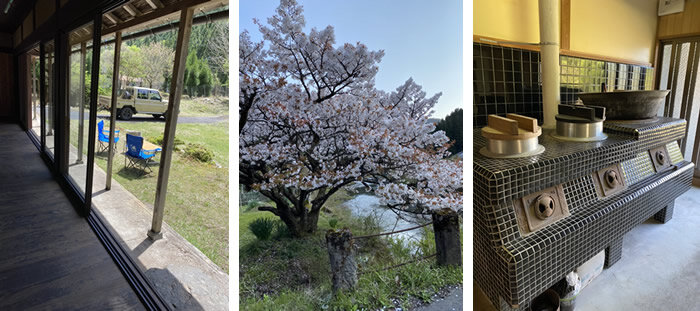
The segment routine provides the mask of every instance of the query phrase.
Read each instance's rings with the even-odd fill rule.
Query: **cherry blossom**
[[[258,209],[272,212],[285,222],[294,236],[315,231],[319,212],[328,198],[344,186],[354,182],[361,182],[376,189],[375,193],[383,197],[385,203],[395,208],[426,212],[439,208],[462,209],[462,160],[445,159],[449,154],[447,137],[427,121],[441,93],[428,98],[421,87],[410,79],[390,93],[375,88],[374,79],[384,51],[371,51],[363,43],[337,45],[332,27],[304,32],[305,23],[302,7],[293,0],[282,0],[274,16],[267,20],[267,25],[256,21],[264,40],[260,42],[252,42],[246,30],[240,36],[240,94],[239,98],[240,182],[248,188],[258,191],[274,202],[274,206],[263,206]]]

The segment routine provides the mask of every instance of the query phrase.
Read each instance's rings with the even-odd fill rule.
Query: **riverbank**
[[[258,218],[265,217],[276,219],[271,213],[257,211],[255,200],[247,198],[239,209],[240,229],[239,269],[240,277],[240,308],[244,310],[337,310],[399,308],[406,310],[431,302],[441,290],[451,285],[461,285],[462,267],[440,267],[431,259],[410,263],[401,267],[383,271],[360,274],[357,289],[353,292],[332,296],[330,286],[330,269],[325,242],[325,231],[334,228],[349,228],[356,236],[383,232],[390,217],[376,216],[376,200],[367,196],[352,194],[341,190],[333,196],[320,216],[317,232],[304,238],[296,239],[281,235],[266,241],[257,240],[248,228],[248,224]],[[371,238],[356,242],[356,258],[359,271],[372,271],[412,260],[417,257],[434,253],[435,249],[432,233],[428,225],[416,240],[407,243],[402,239]]]

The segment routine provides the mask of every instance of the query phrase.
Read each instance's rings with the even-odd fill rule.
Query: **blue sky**
[[[442,96],[434,108],[433,117],[443,118],[455,109],[462,107],[462,0],[443,0],[439,1],[411,0],[402,1],[396,0],[296,0],[303,6],[307,30],[314,27],[322,29],[329,25],[334,27],[336,38],[336,46],[347,42],[351,43],[362,42],[372,50],[384,49],[385,55],[379,65],[379,71],[375,78],[376,86],[384,91],[392,91],[411,77],[431,96],[438,92],[443,92]],[[239,0],[239,31],[248,30],[253,41],[259,41],[261,36],[252,20],[256,18],[265,23],[268,17],[272,16],[279,2],[275,0]]]

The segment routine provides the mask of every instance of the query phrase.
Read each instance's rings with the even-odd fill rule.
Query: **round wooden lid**
[[[503,132],[488,126],[481,129],[482,132],[482,136],[490,139],[507,140],[520,140],[527,139],[540,136],[542,132],[541,127],[538,126],[534,132],[518,128],[518,134],[515,135]]]

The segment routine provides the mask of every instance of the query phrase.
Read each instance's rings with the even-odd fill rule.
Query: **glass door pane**
[[[686,71],[688,71],[690,43],[686,42],[680,46],[680,52],[675,72],[676,74],[674,86],[671,90],[672,94],[671,93],[672,99],[671,108],[669,112],[669,116],[675,118],[681,118],[681,109],[684,100],[683,96],[686,85]]]
[[[659,90],[664,90],[669,89],[669,75],[671,68],[671,60],[672,44],[665,44],[662,49],[662,53],[660,71]],[[657,116],[663,116],[664,112],[664,107],[660,107],[659,111],[657,112]]]
[[[28,87],[31,93],[27,96],[28,100],[30,119],[30,125],[31,131],[37,138],[41,138],[41,112],[39,84],[40,78],[40,57],[39,46],[37,46],[28,51],[26,55],[27,59],[27,69],[29,78],[28,81],[30,85]]]
[[[55,127],[54,116],[55,106],[53,93],[54,89],[54,79],[53,75],[55,71],[55,45],[53,40],[43,43],[44,53],[42,56],[44,59],[44,69],[44,99],[45,103],[44,108],[45,144],[46,151],[52,158],[54,154],[55,138]]]
[[[92,22],[72,30],[68,35],[69,44],[68,61],[69,61],[67,90],[69,114],[66,123],[69,129],[67,154],[68,160],[68,175],[70,180],[80,191],[84,196],[87,177],[88,129],[90,110],[90,95],[92,47]]]
[[[698,50],[700,44],[697,39],[692,40],[686,39],[662,44],[661,56],[659,89],[667,89],[671,91],[667,99],[667,103],[663,115],[670,117],[686,119],[687,125],[686,137],[680,140],[680,144],[685,160],[696,163],[695,178],[700,178],[700,169],[697,163],[700,159],[700,117],[700,87],[697,82],[700,78],[700,72],[698,64],[700,60],[700,54]]]

